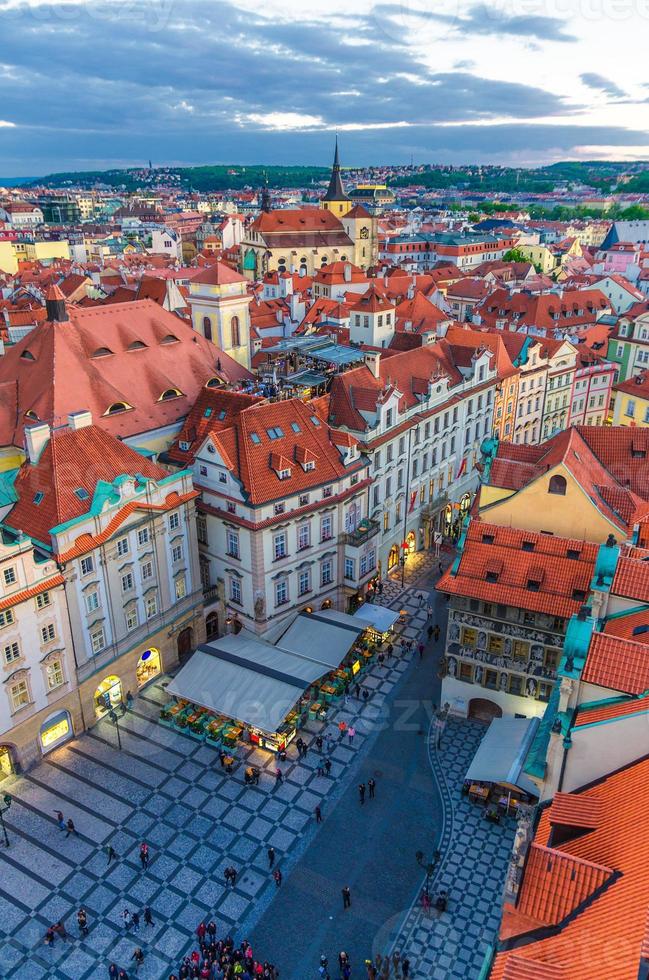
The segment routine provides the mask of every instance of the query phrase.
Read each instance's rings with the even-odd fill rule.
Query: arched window
[[[212,612],[206,617],[206,634],[208,640],[218,637],[219,626],[218,621],[218,613]]]
[[[127,403],[123,402],[117,402],[110,405],[105,414],[108,415],[112,415],[127,411],[130,407]]]
[[[212,341],[212,325],[210,317],[206,316],[203,319],[203,333],[206,339]]]
[[[160,397],[160,401],[173,399],[177,397],[181,396],[181,392],[177,389],[171,388],[164,391]]]
[[[233,348],[241,345],[240,334],[240,324],[238,316],[233,316],[230,323],[231,335],[231,345]]]
[[[567,482],[563,476],[558,475],[554,475],[549,479],[548,492],[552,494],[564,495],[566,494]]]

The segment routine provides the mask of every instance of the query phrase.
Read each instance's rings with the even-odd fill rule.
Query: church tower
[[[251,299],[247,290],[247,280],[240,274],[220,261],[207,267],[190,281],[188,299],[191,310],[193,328],[249,370],[251,365],[249,304]]]
[[[332,170],[329,186],[320,203],[322,209],[331,211],[334,215],[340,219],[352,208],[353,203],[345,192],[342,180],[339,159],[338,140],[336,135],[334,160]]]

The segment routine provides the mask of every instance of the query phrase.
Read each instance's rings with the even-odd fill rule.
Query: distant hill
[[[40,179],[32,176],[24,177],[0,177],[0,187],[15,187],[32,184]]]
[[[330,169],[325,167],[281,166],[251,166],[223,165],[180,168],[129,169],[119,170],[53,173],[34,182],[41,186],[61,188],[67,186],[90,187],[100,185],[121,190],[130,191],[157,186],[168,183],[185,189],[206,192],[230,189],[257,188],[263,185],[266,179],[270,188],[297,188],[319,183],[329,177]]]

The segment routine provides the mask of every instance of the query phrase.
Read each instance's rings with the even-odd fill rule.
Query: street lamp
[[[404,540],[401,545],[402,551],[402,555],[399,560],[401,567],[401,585],[402,589],[404,588],[405,572],[405,567],[408,556],[409,548],[408,542]]]
[[[10,845],[4,820],[4,813],[8,811],[13,800],[9,794],[4,794],[3,799],[4,803],[4,807],[0,806],[0,825],[4,838],[5,845],[8,849]]]
[[[112,706],[109,711],[109,715],[110,719],[116,727],[117,737],[119,750],[121,751],[122,747],[121,743],[121,739],[119,725],[119,720],[117,714]]]

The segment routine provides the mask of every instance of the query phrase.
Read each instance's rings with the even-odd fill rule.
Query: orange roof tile
[[[64,583],[64,575],[58,574],[30,587],[0,599],[0,610],[6,609],[33,598],[37,595],[50,590]]]
[[[572,726],[577,727],[596,723],[639,713],[649,712],[649,695],[642,697],[635,697],[620,701],[616,700],[609,703],[591,707],[587,705],[579,707]]]
[[[593,633],[582,675],[582,681],[629,694],[641,694],[649,690],[649,658],[645,644],[602,633]]]
[[[557,792],[553,798],[548,817],[551,824],[558,824],[580,828],[594,829],[600,825],[602,817],[603,802],[595,796],[587,796],[571,793]]]

